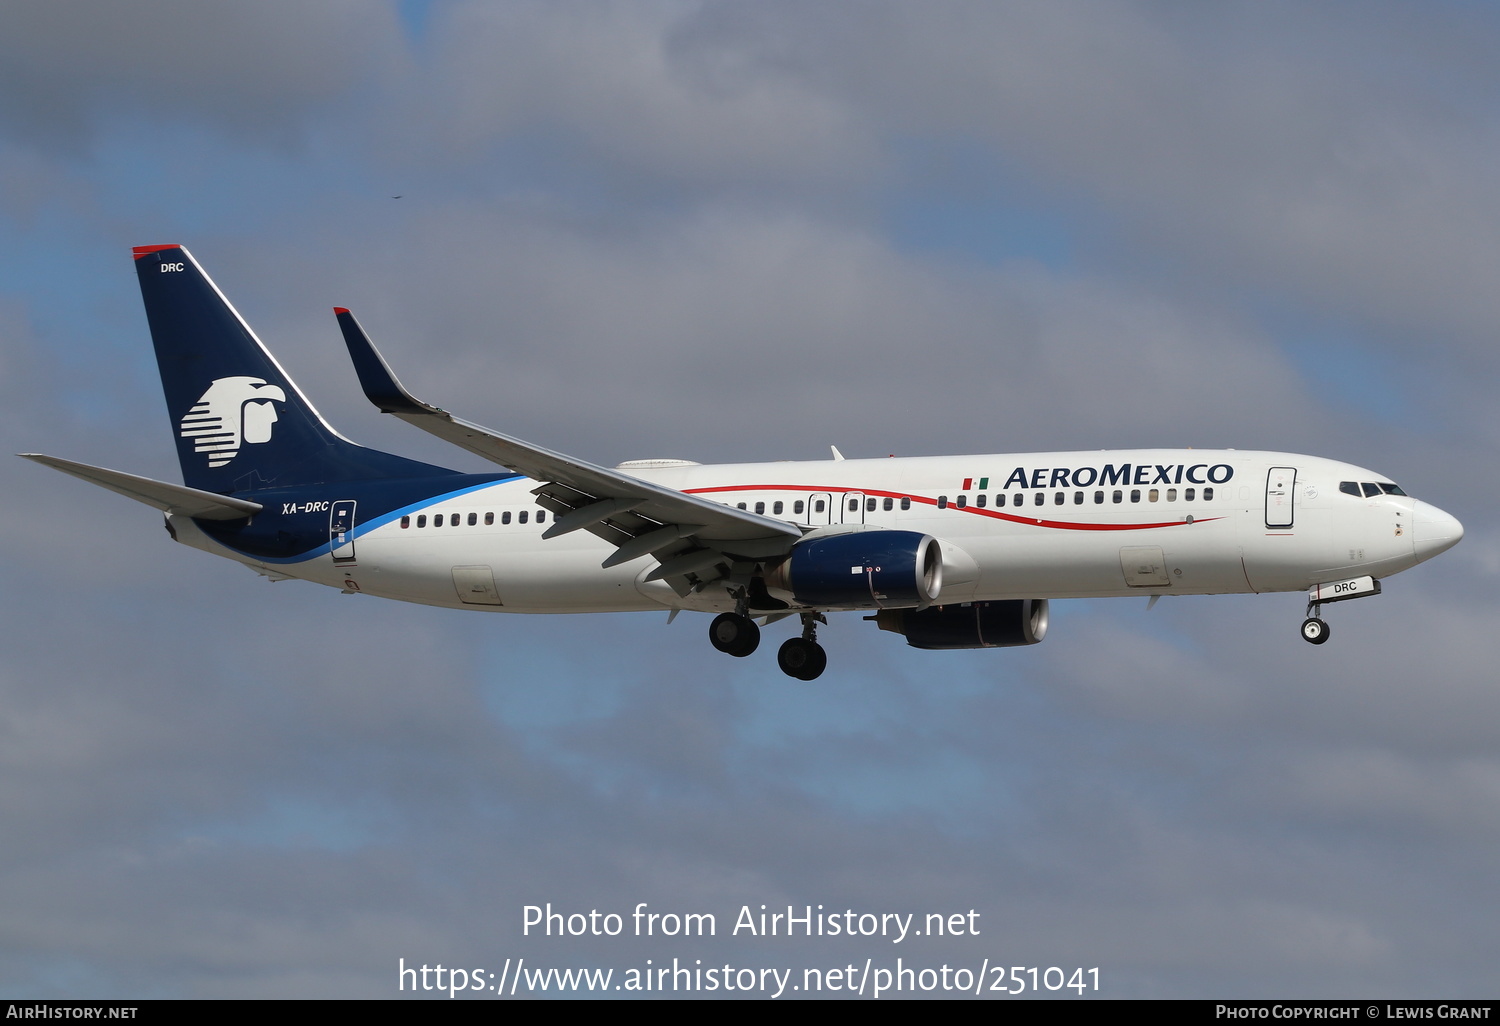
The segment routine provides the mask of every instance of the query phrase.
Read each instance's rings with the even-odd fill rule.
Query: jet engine
[[[882,609],[875,617],[878,628],[904,635],[910,646],[930,650],[943,650],[1025,646],[1040,642],[1045,636],[1048,624],[1049,608],[1047,599],[1028,599],[978,602],[923,609]]]
[[[924,606],[934,601],[941,590],[943,566],[941,550],[936,538],[914,532],[891,530],[867,530],[807,539],[795,545],[788,557],[764,576],[767,589],[773,596],[802,606],[859,609]]]

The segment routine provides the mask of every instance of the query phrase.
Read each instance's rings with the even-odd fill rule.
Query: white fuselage
[[[1404,494],[1350,495],[1340,484],[1386,481],[1383,476],[1342,462],[1296,454],[1227,450],[1129,450],[680,466],[630,470],[642,479],[825,532],[884,527],[930,535],[941,542],[944,565],[940,604],[988,600],[1293,591],[1347,578],[1390,576],[1448,548],[1462,534],[1457,520]],[[600,565],[615,547],[583,530],[544,541],[531,480],[518,479],[423,502],[357,534],[344,546],[292,563],[262,563],[216,544],[185,518],[172,518],[178,540],[239,560],[275,576],[288,576],[381,597],[458,608],[537,613],[621,611],[678,607],[710,611],[733,609],[733,598],[716,588],[681,597],[663,582],[641,583],[657,562],[648,556],[605,570]]]

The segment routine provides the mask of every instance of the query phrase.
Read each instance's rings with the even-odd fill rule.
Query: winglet
[[[397,414],[442,414],[441,410],[419,401],[406,391],[385,362],[351,312],[344,308],[335,308],[336,316],[362,388],[369,400],[383,412]]]

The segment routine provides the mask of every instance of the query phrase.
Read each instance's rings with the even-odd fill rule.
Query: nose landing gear
[[[1321,602],[1314,600],[1310,600],[1307,605],[1306,614],[1307,618],[1303,622],[1300,629],[1302,638],[1311,644],[1320,645],[1325,643],[1329,638],[1331,631],[1328,624],[1321,617]]]
[[[1315,615],[1311,615],[1301,624],[1301,634],[1304,640],[1312,644],[1321,645],[1327,641],[1331,632],[1327,623]]]

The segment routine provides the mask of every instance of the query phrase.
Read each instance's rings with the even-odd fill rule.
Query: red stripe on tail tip
[[[337,307],[333,308],[336,315],[340,315],[347,314],[350,312],[347,308]]]
[[[133,247],[132,251],[134,259],[140,259],[141,257],[165,250],[181,248],[179,244],[166,244],[162,245],[140,246]]]

